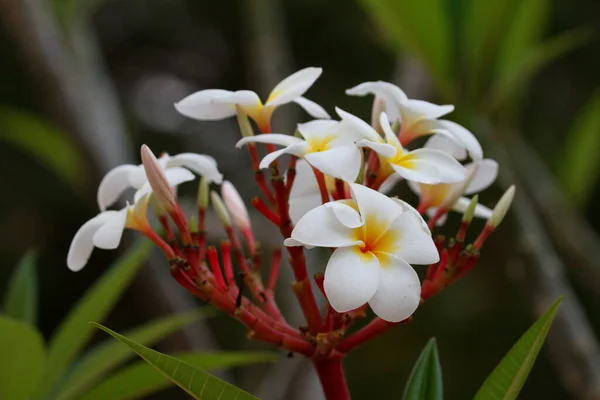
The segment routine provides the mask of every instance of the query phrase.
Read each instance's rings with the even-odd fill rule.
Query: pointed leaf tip
[[[443,400],[443,389],[442,374],[439,360],[436,339],[432,337],[427,343],[421,352],[413,368],[406,384],[403,400]]]

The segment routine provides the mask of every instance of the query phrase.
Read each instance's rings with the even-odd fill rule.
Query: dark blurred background
[[[104,172],[121,163],[138,163],[138,147],[145,142],[156,151],[208,153],[217,158],[221,171],[249,197],[254,191],[245,154],[232,147],[239,135],[235,121],[203,122],[189,120],[176,113],[172,105],[186,95],[203,88],[252,89],[265,96],[278,80],[305,66],[323,66],[324,73],[307,95],[332,113],[335,105],[369,119],[370,100],[344,96],[344,90],[366,80],[396,81],[412,97],[457,104],[457,111],[449,117],[465,124],[480,138],[487,155],[500,161],[500,183],[482,195],[484,204],[492,206],[508,183],[517,182],[517,209],[485,246],[480,263],[468,277],[429,302],[416,314],[414,323],[394,329],[351,354],[345,362],[354,399],[399,398],[413,362],[430,336],[438,339],[447,399],[470,399],[497,362],[547,305],[560,294],[568,295],[548,345],[533,370],[521,399],[600,399],[600,353],[595,335],[600,327],[600,242],[595,235],[600,223],[598,155],[600,151],[600,2],[593,0],[554,1],[530,0],[460,0],[411,2],[403,0],[281,0],[210,1],[171,0],[0,0],[0,260],[0,291],[17,260],[29,247],[40,250],[41,308],[39,326],[48,337],[69,308],[119,253],[96,251],[84,271],[72,274],[64,264],[70,240],[80,225],[97,213],[95,190]],[[159,256],[140,275],[107,324],[118,331],[159,315],[194,305],[170,280]],[[185,347],[237,349],[248,346],[242,326],[218,316],[207,326],[195,326],[162,347],[167,351]],[[266,398],[322,398],[314,380],[296,360],[284,360],[277,366],[289,369],[295,384],[307,387],[278,395],[269,391],[269,368],[237,371],[227,378]],[[277,111],[275,129],[288,129],[308,117],[292,106]],[[270,246],[278,245],[261,218],[255,220],[260,239]],[[218,223],[209,228],[214,239],[221,234]],[[445,226],[449,233],[456,225],[456,217]],[[174,391],[160,398],[176,398],[180,392]],[[506,88],[506,95],[493,97]]]

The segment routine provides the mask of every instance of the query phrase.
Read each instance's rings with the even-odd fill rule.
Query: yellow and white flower
[[[354,131],[346,129],[337,121],[331,120],[316,120],[298,125],[298,130],[303,139],[285,134],[264,134],[242,138],[236,145],[238,148],[248,143],[268,143],[287,147],[267,154],[260,163],[260,168],[268,168],[273,161],[284,154],[290,154],[304,159],[312,166],[324,174],[350,182],[355,182],[361,167],[362,159],[362,153],[355,143],[361,136]]]
[[[352,199],[326,203],[307,212],[300,220],[285,243],[289,246],[310,246],[336,248],[326,266],[324,285],[325,292],[332,307],[339,312],[347,312],[368,303],[376,314],[387,321],[396,322],[406,319],[416,310],[420,301],[420,284],[419,277],[410,264],[432,264],[440,259],[430,233],[420,216],[410,206],[359,184],[350,184]]]
[[[119,211],[104,211],[88,221],[77,231],[71,243],[67,257],[67,265],[70,270],[75,271],[81,270],[87,263],[95,247],[103,249],[116,249],[120,243],[123,232],[126,228],[144,231],[151,229],[147,218],[147,209],[149,196],[145,196],[133,205],[128,205]]]
[[[445,136],[454,141],[451,145],[466,150],[473,159],[481,159],[483,155],[481,146],[473,134],[465,128],[454,122],[446,120],[440,120],[439,118],[453,111],[454,105],[438,105],[421,100],[409,99],[405,93],[398,87],[388,82],[379,81],[375,82],[365,82],[345,91],[347,95],[364,96],[371,93],[385,102],[385,110],[391,121],[400,121],[400,131],[398,135],[399,141],[405,145],[420,136],[436,134],[436,136]]]
[[[232,91],[217,89],[203,90],[192,94],[175,104],[175,108],[183,115],[200,120],[218,120],[234,116],[238,113],[238,108],[252,118],[260,128],[264,128],[269,125],[272,114],[276,108],[287,103],[294,102],[302,107],[307,113],[316,118],[329,118],[327,112],[320,105],[302,96],[310,88],[322,73],[322,68],[309,67],[296,72],[283,80],[272,90],[264,104],[256,93],[248,90]]]
[[[99,186],[97,194],[97,200],[100,210],[103,211],[116,202],[119,198],[127,189],[132,188],[137,190],[136,198],[140,198],[151,191],[150,185],[147,178],[146,173],[142,164],[138,165],[127,164],[116,167],[107,173],[102,180]],[[222,175],[218,170],[216,162],[212,157],[204,155],[192,153],[183,153],[173,156],[164,154],[157,160],[164,171],[170,186],[175,187],[180,184],[194,179],[194,175],[190,171],[205,177],[209,182],[222,183]]]
[[[358,146],[369,148],[378,153],[382,162],[389,165],[397,174],[410,181],[429,184],[461,182],[466,176],[466,170],[454,157],[440,150],[424,148],[411,151],[405,150],[392,130],[387,116],[383,111],[380,116],[380,124],[384,134],[384,139],[367,123],[353,115],[337,109],[343,123],[354,128],[364,138],[356,142]]]

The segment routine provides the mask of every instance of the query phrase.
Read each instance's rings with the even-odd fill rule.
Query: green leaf
[[[497,56],[499,44],[508,22],[513,17],[516,0],[467,0],[465,6],[463,28],[459,41],[463,53],[465,67],[467,74],[465,78],[468,85],[468,92],[472,101],[477,101],[489,79]]]
[[[57,176],[78,191],[83,181],[81,171],[85,171],[85,162],[76,144],[59,128],[33,114],[6,107],[0,107],[0,140],[16,147],[54,172]]]
[[[563,298],[559,297],[551,306],[529,329],[519,340],[504,357],[500,363],[488,377],[475,396],[474,400],[512,400],[516,399],[526,380],[540,350],[548,333],[556,313]]]
[[[43,340],[36,328],[23,322],[0,316],[0,352],[1,356],[0,369],[0,399],[21,400],[29,400],[33,394],[43,375],[46,359]]]
[[[37,252],[30,250],[23,256],[12,275],[7,288],[4,298],[3,312],[14,319],[21,320],[35,326],[37,318],[38,296],[38,285],[35,267],[37,258]]]
[[[444,0],[399,1],[395,0],[360,0],[365,8],[373,17],[382,28],[394,50],[406,50],[414,54],[421,59],[430,72],[440,88],[447,96],[451,96],[453,91],[454,66],[455,62],[451,27]]]
[[[43,386],[44,393],[52,390],[57,380],[88,342],[94,331],[89,325],[90,320],[103,321],[109,313],[124,291],[129,285],[136,273],[143,264],[151,247],[151,241],[142,239],[105,273],[85,294],[73,308],[54,334],[49,344],[48,359],[48,367]]]
[[[568,197],[577,204],[581,206],[589,201],[594,187],[593,183],[597,180],[600,169],[600,134],[600,90],[598,90],[576,118],[566,138],[563,156],[559,157],[560,162],[557,166],[558,177],[563,189]]]
[[[78,400],[102,400],[106,399],[119,400],[138,399],[172,386],[172,382],[150,365],[142,360],[129,366],[109,377],[80,397]],[[273,353],[240,352],[220,352],[216,353],[183,353],[172,356],[199,369],[210,369],[225,368],[263,362],[271,362],[275,360]]]
[[[403,400],[443,400],[443,390],[442,375],[436,342],[435,338],[431,338],[428,342],[419,356],[412,370],[406,385]]]
[[[61,400],[78,399],[82,393],[103,378],[114,368],[133,357],[134,353],[117,341],[111,338],[94,347],[83,359],[74,366],[73,372],[62,386],[63,390],[56,398]],[[211,314],[213,310],[193,311],[159,319],[127,332],[125,336],[136,342],[147,346],[151,346],[193,321]]]
[[[227,399],[248,400],[256,400],[256,398],[248,393],[187,363],[170,356],[161,353],[136,343],[125,337],[107,328],[95,323],[90,324],[103,330],[127,346],[153,367],[196,399],[209,400]]]
[[[497,69],[499,77],[509,76],[518,65],[539,42],[549,19],[551,2],[548,0],[523,0],[517,4],[516,9],[508,28],[507,33],[501,43],[500,54],[497,61]]]
[[[511,69],[511,73],[503,76],[495,82],[492,91],[490,98],[490,110],[496,110],[505,103],[510,101],[528,82],[538,71],[569,51],[570,51],[589,42],[595,35],[594,30],[588,27],[578,27],[546,41],[530,51],[524,59]]]

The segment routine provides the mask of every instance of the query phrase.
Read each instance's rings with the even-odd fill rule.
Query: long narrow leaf
[[[498,76],[502,77],[509,76],[519,64],[523,60],[527,57],[528,53],[536,47],[540,40],[549,18],[549,14],[551,4],[550,0],[522,0],[516,7],[514,15],[509,24],[506,34],[501,42],[500,55],[498,58],[496,67]]]
[[[529,52],[527,57],[525,58],[513,69],[511,74],[504,76],[495,82],[492,91],[490,103],[490,110],[493,111],[497,109],[519,92],[526,83],[541,69],[566,53],[589,42],[595,35],[594,31],[588,27],[579,27],[548,40]]]
[[[248,393],[216,377],[171,356],[166,355],[136,343],[121,335],[107,328],[92,322],[93,326],[103,330],[127,346],[158,371],[185,391],[196,399],[209,400],[229,399],[244,400],[256,400],[256,398]]]
[[[0,316],[0,399],[15,400],[29,400],[43,376],[46,358],[43,340],[36,328],[23,322]]]
[[[382,28],[394,50],[406,50],[416,55],[428,68],[441,90],[447,96],[451,96],[453,91],[454,65],[455,64],[451,26],[445,6],[445,1],[436,0],[403,1],[391,0],[360,0],[366,10],[370,12],[378,24]]]
[[[106,399],[117,400],[123,400],[138,399],[166,388],[174,384],[171,381],[146,362],[140,361],[117,372],[100,383],[82,396],[77,400],[102,400]],[[234,367],[263,362],[271,362],[276,358],[270,353],[244,352],[220,352],[218,353],[183,353],[172,356],[194,367],[205,370]]]
[[[82,156],[77,147],[66,134],[49,122],[45,121],[33,114],[6,107],[0,107],[0,140],[18,148],[31,157],[54,172],[60,178],[77,190],[81,187],[83,177],[80,172],[85,170]]]
[[[56,398],[61,400],[78,399],[82,393],[107,375],[114,368],[133,357],[134,353],[117,341],[109,338],[96,346],[75,365],[71,374],[62,386],[63,390]],[[136,342],[147,346],[151,346],[188,324],[204,316],[211,315],[206,311],[202,312],[195,310],[190,312],[158,319],[140,327],[128,331],[125,336]]]
[[[3,312],[7,315],[15,319],[21,320],[35,326],[37,318],[38,302],[38,285],[35,267],[37,258],[37,252],[30,250],[24,255],[12,274],[5,294],[3,306]]]
[[[403,400],[443,400],[443,390],[442,375],[436,342],[435,338],[431,338],[428,342],[419,356],[412,370],[406,385]]]
[[[553,303],[549,309],[537,320],[510,350],[486,380],[475,396],[474,400],[515,400],[522,388],[537,357],[547,335],[549,331],[554,318],[558,310],[562,297]]]
[[[486,1],[476,0],[467,0],[464,15],[463,27],[459,41],[463,52],[463,62],[468,75],[467,81],[469,94],[476,101],[489,79],[498,53],[499,43],[510,19],[514,12],[516,0],[490,0]]]
[[[94,331],[89,325],[90,320],[103,321],[111,310],[130,283],[146,258],[150,248],[150,241],[142,240],[132,248],[129,252],[110,268],[86,293],[73,308],[54,334],[50,342],[48,356],[48,368],[42,390],[46,393],[52,389],[57,380],[88,342]]]
[[[560,182],[565,192],[570,199],[577,204],[584,205],[591,197],[591,191],[594,187],[593,183],[597,181],[600,170],[600,135],[600,89],[593,96],[577,117],[565,140],[564,154],[560,159],[558,171]]]

